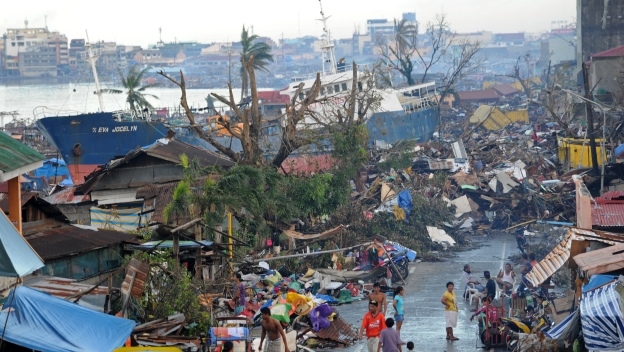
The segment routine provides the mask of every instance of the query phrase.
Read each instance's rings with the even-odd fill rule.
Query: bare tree
[[[425,56],[422,51],[416,50],[418,58],[424,70],[422,78],[422,82],[425,82],[428,74],[431,68],[445,58],[451,47],[456,41],[456,35],[451,29],[445,13],[440,13],[435,16],[435,19],[427,24],[425,34],[426,32],[426,43],[430,49],[427,53],[429,55]]]
[[[413,63],[414,53],[417,52],[417,47],[418,25],[410,22],[404,19],[400,20],[394,19],[394,34],[389,38],[386,36],[380,35],[375,38],[376,44],[383,58],[382,62],[393,70],[399,72],[407,81],[408,86],[415,84],[412,74],[414,67]]]
[[[236,103],[233,94],[232,86],[228,83],[229,95],[228,99],[213,92],[211,95],[230,108],[235,114],[240,124],[236,124],[227,117],[218,112],[217,124],[226,130],[235,138],[240,140],[243,152],[239,153],[220,143],[211,135],[210,131],[206,132],[196,123],[195,118],[186,100],[186,90],[184,77],[181,71],[179,81],[160,70],[160,74],[182,89],[181,104],[189,121],[191,126],[201,138],[211,144],[218,150],[240,164],[259,165],[264,162],[261,149],[261,130],[263,126],[262,116],[259,107],[258,93],[252,55],[244,64],[249,76],[249,80],[251,91],[251,101],[249,106],[242,108]],[[312,141],[299,138],[298,130],[302,121],[309,113],[309,106],[315,102],[320,90],[320,77],[318,73],[316,79],[304,100],[298,101],[299,94],[303,91],[303,83],[301,83],[290,103],[286,104],[286,112],[284,118],[284,125],[278,151],[270,163],[278,168],[290,154],[300,147]]]

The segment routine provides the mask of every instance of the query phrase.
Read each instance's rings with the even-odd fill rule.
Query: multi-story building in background
[[[52,32],[45,28],[27,28],[28,23],[26,20],[25,28],[9,29],[3,36],[3,68],[5,75],[10,76],[40,77],[45,76],[57,76],[60,70],[62,73],[69,68],[69,54],[67,46],[67,37],[57,32]]]

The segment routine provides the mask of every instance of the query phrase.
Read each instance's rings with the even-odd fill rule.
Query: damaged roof
[[[43,160],[46,160],[45,156],[23,143],[14,139],[10,136],[3,132],[0,132],[0,182],[3,182],[27,172],[31,171],[43,165]]]
[[[600,274],[615,271],[624,268],[624,244],[619,244],[591,251],[586,253],[582,253],[575,256],[573,258],[581,270],[587,272],[588,275]]]
[[[56,227],[48,227],[35,232],[29,235],[23,236],[44,261],[86,252],[120,243],[129,243],[138,244],[139,242],[136,235],[131,235],[121,232],[108,230],[96,229],[89,226],[71,225],[63,225]]]
[[[470,91],[466,91],[458,92],[459,98],[461,102],[480,101],[495,101],[500,98],[500,94],[494,89],[490,89]]]

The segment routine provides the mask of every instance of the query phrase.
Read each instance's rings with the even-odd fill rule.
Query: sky
[[[144,47],[159,41],[159,28],[162,28],[162,40],[167,43],[177,41],[194,41],[202,43],[239,41],[242,26],[253,27],[253,33],[277,40],[282,37],[291,38],[307,35],[320,36],[323,28],[316,19],[320,18],[319,0],[215,0],[191,1],[187,0],[165,1],[107,0],[103,1],[65,0],[30,0],[25,1],[11,1],[11,7],[5,7],[0,20],[0,33],[5,34],[7,28],[23,28],[26,18],[30,28],[47,26],[52,31],[58,31],[66,35],[68,39],[85,38],[88,31],[91,42],[102,40],[124,45],[140,45]],[[366,33],[366,19],[389,19],[400,18],[403,12],[415,12],[422,28],[439,13],[445,13],[452,29],[461,33],[485,30],[497,33],[522,32],[538,32],[550,30],[553,21],[576,21],[576,0],[323,0],[322,4],[326,15],[331,16],[328,23],[333,38],[348,38],[357,28],[362,33]]]

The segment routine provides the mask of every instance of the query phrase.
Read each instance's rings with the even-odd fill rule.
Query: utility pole
[[[590,149],[592,161],[592,176],[599,176],[597,151],[596,150],[596,142],[594,132],[594,127],[593,110],[591,105],[586,101],[585,102],[587,118],[587,132],[589,136],[590,140]],[[590,101],[592,100],[589,85],[588,69],[586,64],[582,63],[582,68],[584,87],[585,98]]]

